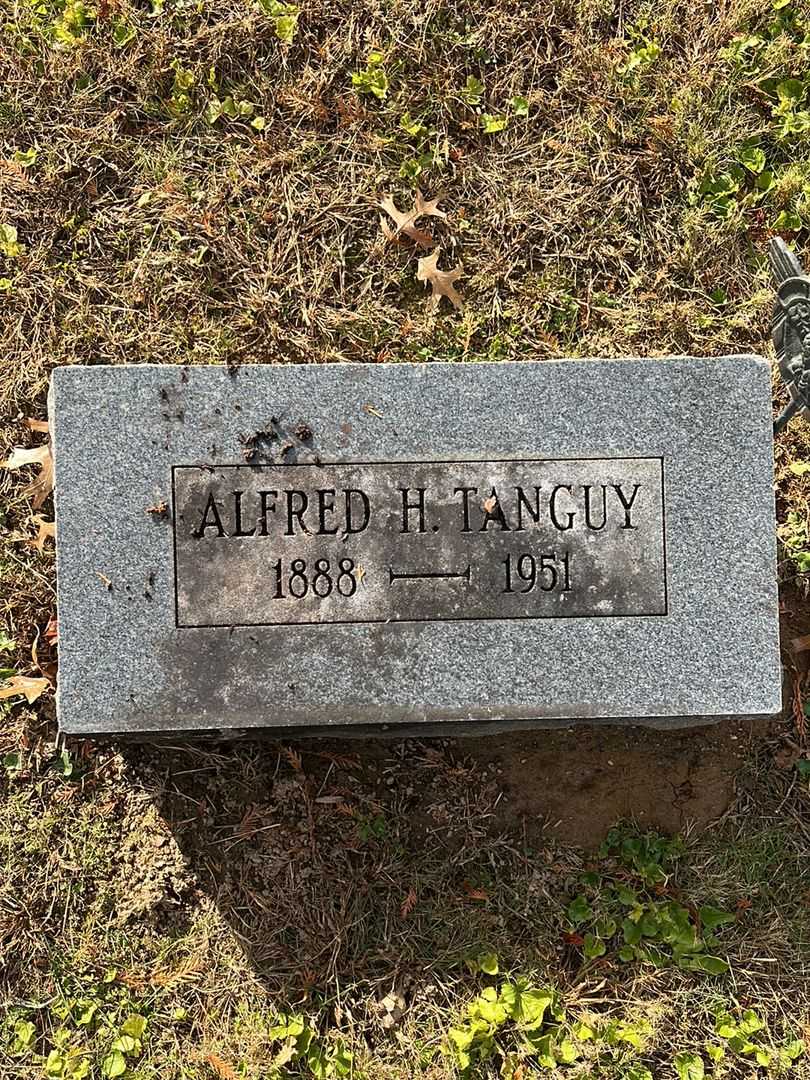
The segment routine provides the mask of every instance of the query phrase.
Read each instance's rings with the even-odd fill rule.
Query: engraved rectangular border
[[[233,629],[257,627],[282,627],[295,628],[311,626],[321,627],[355,625],[378,625],[412,623],[427,624],[447,622],[496,622],[599,619],[650,618],[666,617],[669,613],[669,596],[666,528],[666,498],[665,459],[664,455],[634,455],[604,456],[591,455],[537,458],[525,457],[495,457],[448,459],[408,459],[365,461],[326,461],[299,463],[227,463],[215,465],[204,463],[171,465],[174,607],[175,629]],[[574,461],[659,461],[661,485],[661,540],[663,564],[663,586],[664,600],[663,611],[627,614],[608,613],[594,613],[582,615],[560,615],[472,616],[442,617],[427,619],[355,619],[320,621],[316,620],[296,622],[180,623],[177,559],[176,511],[177,507],[175,475],[178,470],[215,471],[229,469],[281,468],[288,469],[320,468],[326,466],[444,465],[523,463],[548,463]]]

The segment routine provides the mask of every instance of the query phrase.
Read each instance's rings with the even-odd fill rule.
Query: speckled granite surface
[[[62,367],[53,374],[51,414],[55,451],[60,652],[58,707],[61,728],[68,733],[242,733],[252,729],[390,731],[462,731],[465,723],[554,725],[599,719],[677,726],[727,715],[772,714],[781,707],[781,675],[778,640],[769,369],[756,357],[486,364],[245,366],[232,375],[224,367]],[[381,512],[360,535],[347,535],[345,492],[366,485],[394,516],[401,487],[428,490],[426,534],[462,533],[463,486],[476,487],[468,507],[483,546],[466,536],[432,549],[430,565],[458,571],[458,581],[427,581],[419,603],[396,606],[384,600],[381,576],[396,574],[395,558],[415,551]],[[322,602],[306,595],[307,623],[256,625],[281,589],[280,610],[291,611],[290,562],[312,543],[309,576],[320,553],[314,488],[338,494],[319,496],[323,530],[336,558],[353,555],[357,622],[340,622],[337,584]],[[536,579],[528,599],[488,598],[498,578],[476,594],[483,567],[518,559],[524,538],[538,556],[569,541],[593,553],[599,587],[578,576],[569,596],[563,594],[563,568]],[[206,486],[177,489],[178,467],[190,467],[193,478],[245,475],[241,521],[219,496],[205,518]],[[534,483],[542,492],[542,515],[518,539],[514,504],[508,508],[501,492]],[[309,516],[288,518],[290,501],[265,495],[264,517],[256,517],[261,490],[302,489],[302,466],[308,466]],[[622,608],[610,568],[623,557],[627,567],[646,567]],[[603,506],[595,502],[583,540],[583,490],[589,483],[593,499],[607,491],[609,528],[598,530]],[[556,523],[576,511],[577,529],[549,532],[550,500],[557,487]],[[450,487],[433,520],[429,494],[445,477]],[[212,563],[210,540],[236,556]],[[631,547],[623,547],[622,524],[640,528]],[[636,483],[642,485],[630,519],[623,515]],[[565,459],[588,459],[593,465],[566,472]],[[320,465],[372,463],[366,472]],[[529,563],[511,587],[530,585]],[[362,499],[354,495],[354,526],[362,519]],[[203,525],[198,558],[190,535]],[[649,500],[660,471],[659,506]],[[173,478],[180,543],[174,536]],[[263,468],[245,470],[246,454]],[[524,461],[546,461],[533,474]],[[281,584],[271,575],[281,557]]]

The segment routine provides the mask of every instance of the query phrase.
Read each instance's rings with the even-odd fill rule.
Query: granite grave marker
[[[54,372],[50,404],[55,459],[60,657],[58,711],[62,730],[71,734],[245,733],[258,729],[289,733],[432,732],[606,721],[676,726],[732,715],[773,715],[781,701],[776,589],[770,378],[764,359],[742,356],[716,359],[610,360],[473,364],[199,367],[141,366],[60,368]]]

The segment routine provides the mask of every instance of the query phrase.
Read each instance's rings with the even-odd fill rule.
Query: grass
[[[88,752],[81,777],[64,779],[26,756],[23,768],[8,784],[1,820],[7,1024],[34,1023],[34,1050],[2,1057],[4,1077],[33,1076],[32,1053],[47,1054],[61,1031],[97,1065],[129,1015],[147,1019],[144,1049],[132,1077],[264,1076],[284,1040],[270,1038],[283,1013],[301,1016],[327,1052],[341,1045],[355,1054],[355,1075],[401,1078],[455,1076],[446,1048],[449,1029],[464,1030],[466,1009],[484,987],[521,977],[537,988],[555,987],[571,1030],[582,1021],[601,1032],[623,1023],[640,1045],[601,1040],[583,1047],[585,1075],[624,1076],[634,1066],[667,1078],[676,1052],[705,1053],[719,1009],[752,1010],[768,1025],[770,1045],[785,1046],[802,1037],[807,1019],[806,973],[808,934],[804,832],[792,824],[807,817],[810,790],[782,769],[761,770],[751,794],[716,828],[687,840],[683,854],[664,858],[665,876],[648,895],[694,908],[709,904],[730,912],[731,924],[718,929],[716,951],[731,967],[719,976],[617,960],[616,947],[589,961],[572,931],[568,910],[588,873],[602,878],[589,894],[598,912],[612,879],[644,892],[640,874],[610,854],[585,854],[538,834],[528,837],[491,827],[499,788],[474,759],[434,744],[380,747],[375,759],[351,759],[320,746],[301,755],[269,747]],[[499,1040],[505,1049],[520,1045],[508,1023]],[[497,977],[480,970],[491,953],[499,959]],[[90,1003],[98,1006],[91,1025],[76,1021]],[[726,1076],[751,1075],[734,1063]]]
[[[773,300],[764,253],[774,231],[804,248],[810,220],[810,24],[800,0],[498,2],[318,2],[146,0],[0,0],[0,274],[2,450],[33,441],[22,418],[43,415],[49,371],[65,363],[464,362],[567,356],[699,354],[764,350]],[[0,705],[0,1075],[5,1079],[126,1075],[136,1080],[264,1080],[278,1075],[453,1078],[472,1048],[469,1076],[531,1077],[567,1038],[579,1056],[558,1072],[628,1080],[701,1075],[723,1076],[810,1075],[806,1058],[780,1062],[778,1051],[808,1036],[808,789],[803,701],[807,653],[787,655],[796,688],[792,710],[778,726],[757,728],[736,761],[736,791],[725,816],[703,831],[686,829],[685,848],[651,889],[613,855],[583,851],[513,807],[504,777],[480,746],[440,741],[404,744],[123,748],[57,740],[52,696]],[[707,905],[732,913],[711,952],[729,965],[718,974],[616,957],[622,941],[602,927],[604,955],[588,956],[568,906],[585,889],[604,918],[617,880],[693,915]],[[33,675],[56,659],[45,632],[55,607],[52,545],[38,552],[24,476],[0,471],[0,668]],[[809,427],[797,419],[775,449],[786,639],[807,633]],[[377,203],[386,194],[407,210],[418,187],[448,215],[428,220],[446,270],[462,261],[465,311],[430,310],[412,244],[384,242]],[[522,1057],[528,1030],[508,1001],[516,980],[557,995],[534,1032],[534,1056]],[[766,1025],[750,1037],[770,1064],[733,1051],[715,1029],[722,1009],[739,1025],[749,1009]],[[622,768],[621,733],[606,731],[604,754]],[[574,735],[561,753],[575,764],[582,749]],[[484,1009],[493,1019],[462,1044]],[[531,751],[518,739],[501,756]],[[716,1064],[705,1045],[727,1047]]]

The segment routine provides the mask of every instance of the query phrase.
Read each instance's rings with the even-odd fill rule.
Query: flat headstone
[[[62,730],[71,734],[296,732],[457,731],[483,725],[546,726],[598,720],[677,726],[733,715],[770,715],[780,709],[770,378],[764,359],[744,356],[715,359],[611,360],[470,364],[200,367],[140,366],[59,367],[53,375],[50,409],[55,452],[60,663],[57,707]]]

